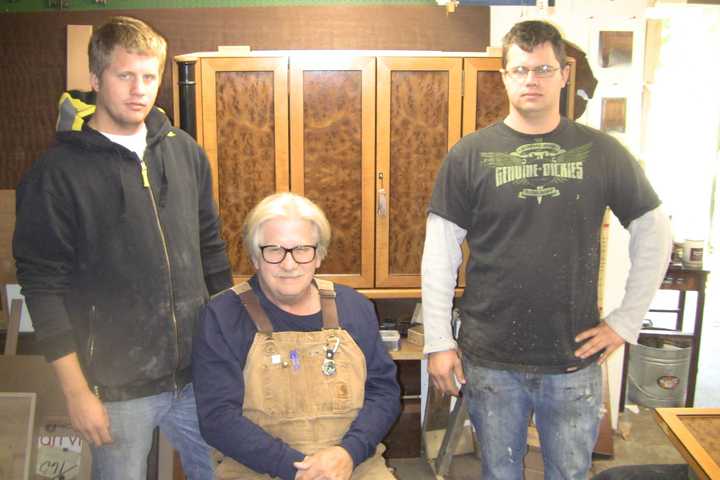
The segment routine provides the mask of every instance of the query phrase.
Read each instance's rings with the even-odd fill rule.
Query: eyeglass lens
[[[512,78],[517,79],[523,79],[527,77],[530,71],[533,72],[535,77],[541,78],[545,78],[551,76],[555,71],[559,70],[559,67],[553,67],[549,65],[545,64],[532,68],[530,68],[523,66],[514,67],[507,70],[507,72]]]
[[[291,248],[287,248],[275,245],[260,246],[261,252],[264,260],[269,263],[276,264],[283,262],[288,252],[290,253],[294,261],[299,264],[303,264],[311,262],[315,258],[316,252],[316,246],[312,245],[301,245]]]

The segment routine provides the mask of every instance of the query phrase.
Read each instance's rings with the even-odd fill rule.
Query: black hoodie
[[[147,147],[143,159],[87,126],[84,120],[94,112],[90,96],[71,91],[61,98],[56,145],[47,151],[24,177],[17,191],[17,220],[13,246],[18,278],[25,296],[41,350],[49,362],[76,351],[88,380],[103,400],[125,400],[176,389],[188,382],[193,328],[200,307],[207,301],[208,295],[231,285],[230,269],[213,200],[209,163],[203,151],[188,134],[171,126],[162,111],[154,107],[146,119]],[[147,167],[146,181],[142,172],[143,162]]]

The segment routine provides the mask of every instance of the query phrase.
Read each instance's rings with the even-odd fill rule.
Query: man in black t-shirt
[[[602,408],[601,363],[626,341],[636,343],[643,316],[667,268],[671,241],[669,221],[659,208],[660,202],[634,157],[612,137],[559,116],[560,92],[570,77],[562,39],[555,26],[537,20],[517,23],[504,38],[502,75],[509,100],[509,115],[502,121],[465,137],[451,149],[437,177],[429,211],[423,263],[422,299],[429,373],[435,386],[446,393],[458,394],[457,382],[462,386],[481,448],[484,479],[521,479],[529,416],[535,412],[544,457],[546,478],[585,479],[588,473]],[[632,264],[622,305],[603,319],[598,318],[597,298],[601,220],[608,206],[631,235],[630,252]],[[460,244],[467,238],[470,249],[465,292],[459,303],[462,326],[457,344],[452,336],[450,321],[454,287],[461,256]]]

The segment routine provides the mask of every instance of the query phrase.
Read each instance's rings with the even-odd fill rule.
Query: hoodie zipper
[[[172,322],[176,340],[175,361],[175,369],[173,372],[173,383],[175,392],[178,393],[178,388],[176,376],[176,371],[180,363],[179,352],[180,348],[179,343],[179,335],[176,316],[175,315],[175,304],[173,288],[173,281],[170,261],[164,232],[159,218],[159,214],[156,202],[149,180],[147,165],[143,156],[139,161],[141,169],[141,174],[143,185],[148,191],[153,209],[158,230],[161,238],[166,266],[168,271],[169,283],[169,291],[171,314]]]
[[[96,306],[92,304],[90,308],[89,321],[89,331],[87,347],[87,362],[89,371],[92,371],[92,367],[94,359],[95,345],[95,334],[96,312]],[[96,397],[100,398],[100,393],[99,389],[97,385],[93,383],[91,386],[91,388]]]

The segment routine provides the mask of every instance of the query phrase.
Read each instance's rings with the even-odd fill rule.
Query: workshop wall
[[[174,55],[198,51],[216,50],[219,45],[249,45],[253,50],[320,49],[374,49],[464,51],[484,51],[489,43],[489,7],[464,7],[449,16],[443,7],[435,5],[400,4],[378,5],[343,4],[338,6],[267,6],[231,8],[153,9],[114,10],[105,8],[80,11],[60,10],[0,13],[0,42],[3,52],[0,62],[0,109],[3,113],[0,123],[0,188],[13,189],[33,162],[52,142],[59,96],[65,88],[66,26],[70,24],[100,26],[110,15],[131,15],[147,21],[169,40],[168,60],[157,104],[170,114],[172,110],[171,62]],[[13,2],[3,6],[5,11],[12,6],[27,2]],[[156,3],[127,1],[122,4]]]

